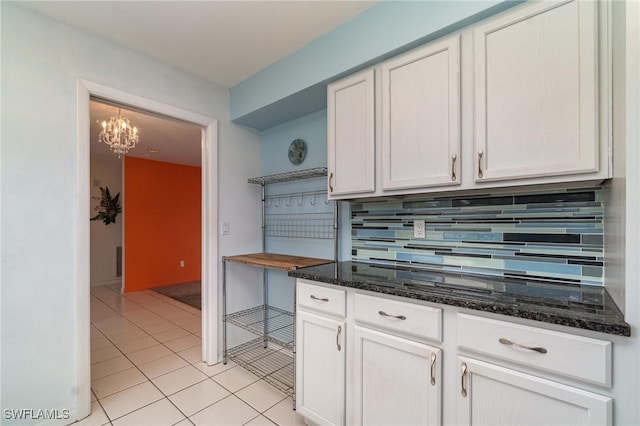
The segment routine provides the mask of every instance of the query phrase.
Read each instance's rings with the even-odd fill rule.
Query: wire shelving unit
[[[336,261],[338,252],[338,206],[336,202],[328,200],[326,191],[309,191],[266,195],[267,185],[326,177],[328,170],[324,167],[314,168],[247,179],[248,183],[261,185],[262,207],[262,252],[223,257],[223,363],[231,360],[255,374],[286,394],[292,396],[294,410],[296,405],[295,386],[295,285],[293,285],[293,313],[268,304],[268,269],[292,270]],[[263,304],[233,313],[227,313],[227,262],[243,264],[263,268]],[[315,239],[333,239],[334,259],[324,259],[265,252],[267,237]],[[232,348],[227,348],[227,331],[228,323],[259,336],[254,339]]]

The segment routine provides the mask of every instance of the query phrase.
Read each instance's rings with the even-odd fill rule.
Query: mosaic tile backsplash
[[[371,202],[354,202],[351,206],[352,260],[458,273],[468,273],[534,280],[564,282],[570,284],[603,285],[603,191],[600,187],[559,192],[502,194],[466,197],[430,198],[406,200],[399,199]],[[413,239],[413,221],[425,220],[426,238]]]

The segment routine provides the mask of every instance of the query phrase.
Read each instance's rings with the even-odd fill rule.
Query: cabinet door
[[[599,170],[597,79],[597,2],[572,0],[563,2],[537,2],[509,12],[478,27],[474,33],[475,73],[475,154],[474,164],[476,181],[501,180],[595,172]]]
[[[353,368],[349,376],[354,382],[349,384],[350,400],[349,407],[354,416],[353,425],[440,425],[441,415],[441,354],[439,349],[388,334],[379,332],[356,326],[354,331],[353,364]]]
[[[296,408],[299,414],[317,424],[322,425],[344,425],[345,387],[345,323],[332,319],[298,310],[296,316]]]
[[[373,192],[375,188],[375,142],[374,119],[374,71],[372,69],[351,76],[328,86],[327,116],[328,126],[328,184],[330,197],[343,195]]]
[[[611,409],[612,399],[603,396],[487,363],[459,356],[458,363],[459,372],[457,404],[457,425],[523,426],[552,425],[564,426],[569,425],[610,425],[612,421]]]
[[[384,190],[390,190],[447,185],[456,185],[460,183],[460,65],[459,36],[456,35],[395,58],[382,64],[382,184]]]

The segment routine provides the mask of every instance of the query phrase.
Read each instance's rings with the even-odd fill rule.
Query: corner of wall
[[[615,302],[621,310],[625,312],[626,258],[626,223],[627,209],[626,196],[627,192],[626,177],[626,67],[625,53],[626,43],[625,6],[624,2],[612,2],[611,17],[613,23],[612,28],[612,93],[613,109],[611,138],[613,162],[613,178],[604,185],[605,193],[605,285]]]

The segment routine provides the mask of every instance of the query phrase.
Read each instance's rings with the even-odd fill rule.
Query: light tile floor
[[[239,366],[232,363],[209,366],[201,361],[201,311],[152,291],[120,294],[117,288],[102,286],[91,289],[91,347],[92,415],[73,425],[157,426],[166,425],[304,425],[302,418],[293,411],[291,398]]]

